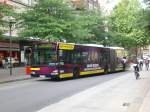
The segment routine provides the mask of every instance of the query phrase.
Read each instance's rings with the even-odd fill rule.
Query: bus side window
[[[59,50],[59,59],[60,63],[66,63],[65,54],[66,56],[66,51],[64,50]]]
[[[88,52],[82,52],[82,62],[85,64],[89,63],[88,62]]]
[[[109,54],[105,51],[103,51],[102,56],[101,66],[105,66],[109,64],[109,60],[108,56]]]
[[[64,62],[64,64],[71,64],[72,62],[73,55],[72,57],[73,53],[74,52],[67,50],[63,50],[65,51],[60,51],[63,52],[59,55],[60,57],[60,62]]]
[[[75,51],[73,57],[72,61],[73,61],[74,64],[81,64],[81,59],[82,61],[81,57],[81,53],[79,51]]]
[[[99,53],[98,51],[99,61],[98,59],[100,66],[103,64],[102,54],[101,50]]]

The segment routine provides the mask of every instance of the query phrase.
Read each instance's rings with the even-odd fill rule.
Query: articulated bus
[[[76,78],[82,76],[96,74],[101,74],[118,71],[123,71],[124,69],[122,62],[122,58],[126,55],[123,48],[111,47],[104,47],[100,45],[90,44],[83,44],[63,43],[41,43],[31,48],[29,48],[33,50],[32,51],[30,55],[31,59],[30,66],[28,66],[26,70],[28,75],[29,74],[33,77],[38,76],[45,77],[49,77],[53,79],[72,78],[70,77]]]

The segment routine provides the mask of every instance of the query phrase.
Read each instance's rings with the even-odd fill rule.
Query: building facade
[[[1,40],[0,43],[0,67],[2,67],[2,60],[9,57],[10,56],[9,52],[10,54],[10,46],[9,41],[5,40]],[[11,49],[12,53],[12,59],[13,59],[19,62],[20,58],[20,47],[18,42],[13,42],[12,45]]]
[[[84,7],[84,8],[91,9],[101,8],[101,11],[102,9],[104,13],[110,13],[115,5],[120,1],[118,0],[68,0],[71,1],[71,2],[73,5],[74,6],[78,8],[85,6]]]
[[[81,9],[87,9],[91,10],[100,8],[100,6],[98,0],[70,0],[70,1],[73,6],[74,8],[75,6],[75,8],[80,10]]]
[[[24,47],[28,45],[32,45],[32,42],[28,41],[26,41],[22,42],[21,40],[17,40],[18,35],[17,34],[18,29],[16,29],[17,26],[18,20],[15,24],[16,27],[14,29],[13,27],[12,33],[12,37],[11,37],[13,41],[12,40],[12,45],[11,49],[12,53],[12,59],[15,60],[20,63],[24,63],[25,62],[24,57],[25,53],[24,52]],[[24,11],[28,8],[32,7],[36,2],[36,0],[0,0],[1,5],[2,4],[5,4],[10,6],[16,11],[14,12],[20,13]],[[10,57],[10,47],[9,38],[4,38],[6,39],[0,40],[0,68],[2,65],[2,60],[8,58],[6,57]],[[4,35],[7,37],[9,37],[10,33],[9,35],[9,29],[7,29]]]
[[[2,3],[12,6],[15,11],[19,13],[22,13],[20,12],[27,10],[25,9],[32,6],[37,3],[35,2],[38,0],[0,0],[0,3]]]

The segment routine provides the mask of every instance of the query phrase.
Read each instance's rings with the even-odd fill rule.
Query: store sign
[[[0,42],[0,47],[7,48],[5,47],[10,47],[10,43],[2,42]],[[12,48],[19,48],[19,44],[15,43],[12,43],[11,47],[12,45]]]

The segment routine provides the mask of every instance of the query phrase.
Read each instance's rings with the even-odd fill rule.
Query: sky
[[[106,12],[108,14],[112,13],[111,12],[111,11],[115,5],[117,5],[120,0],[99,0],[99,2],[101,5],[105,13]],[[139,0],[143,8],[146,8],[146,6],[143,2],[143,0]]]

